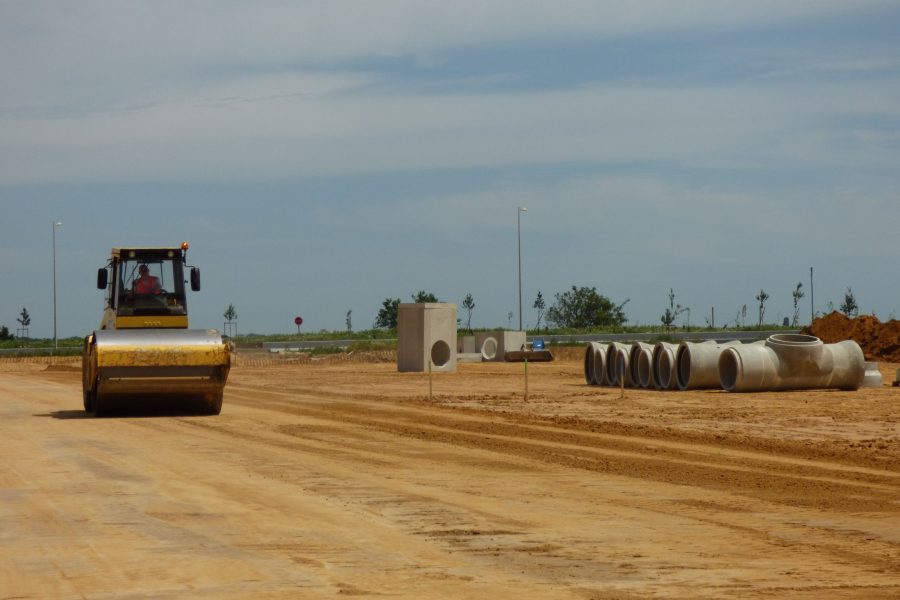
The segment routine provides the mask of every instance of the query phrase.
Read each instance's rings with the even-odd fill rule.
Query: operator
[[[137,294],[161,294],[161,286],[158,278],[150,274],[148,266],[145,264],[141,264],[139,268],[139,278],[135,279],[133,283],[133,291]]]

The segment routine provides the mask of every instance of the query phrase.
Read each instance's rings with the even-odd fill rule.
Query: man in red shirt
[[[133,291],[137,294],[161,294],[161,286],[158,278],[150,274],[148,266],[145,263],[139,266],[139,278],[135,279],[133,285]]]

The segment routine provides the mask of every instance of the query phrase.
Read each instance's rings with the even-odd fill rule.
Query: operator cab
[[[145,327],[151,324],[143,319],[135,320],[130,317],[159,317],[165,321],[153,321],[152,326],[187,327],[187,314],[185,284],[185,265],[187,246],[186,242],[181,248],[114,248],[108,266],[98,270],[97,288],[107,290],[103,329],[139,327]],[[199,268],[190,269],[191,287],[195,292],[200,289]],[[116,323],[110,322],[111,317]]]

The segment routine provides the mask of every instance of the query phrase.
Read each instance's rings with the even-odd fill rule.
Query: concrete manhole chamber
[[[457,362],[457,306],[451,303],[412,303],[398,305],[398,340],[397,363],[399,372],[423,372],[428,370],[430,362],[432,370],[441,371],[455,371]]]

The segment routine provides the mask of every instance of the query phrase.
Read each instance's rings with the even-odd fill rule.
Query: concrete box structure
[[[505,360],[505,353],[509,351],[517,351],[522,349],[526,342],[526,333],[523,331],[514,331],[496,330],[498,331],[476,332],[476,348],[481,354],[484,361],[497,361],[501,362]]]
[[[397,363],[399,372],[424,372],[428,370],[430,360],[432,371],[455,371],[457,362],[457,308],[455,304],[447,303],[419,303],[417,304],[400,304],[398,310],[398,340]]]
[[[476,345],[475,336],[463,336],[458,338],[458,344],[457,349],[459,353],[463,353],[470,354],[477,352]]]

